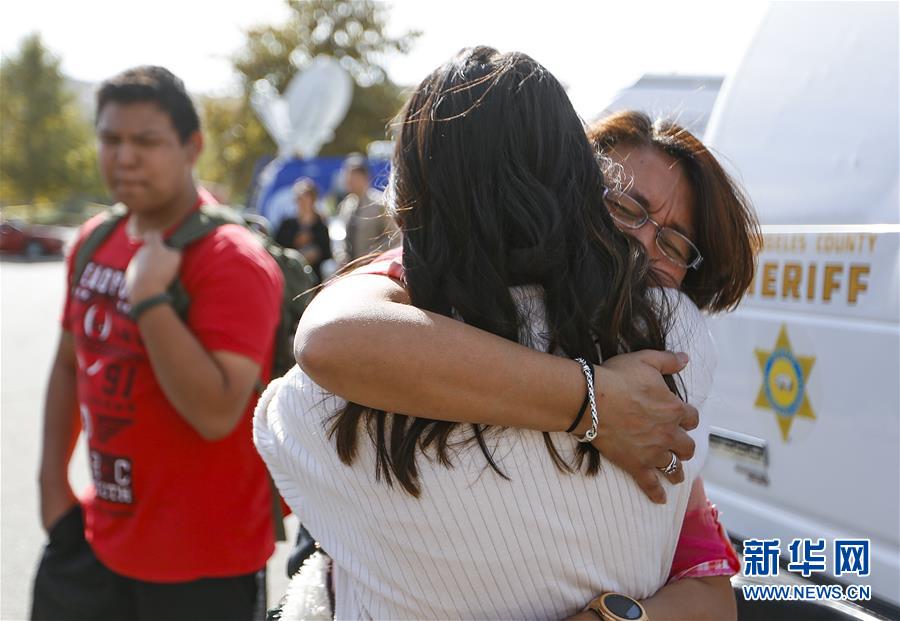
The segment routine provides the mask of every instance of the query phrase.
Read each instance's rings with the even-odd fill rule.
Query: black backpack
[[[268,236],[248,226],[247,221],[235,210],[225,205],[204,205],[190,214],[165,242],[169,247],[180,250],[203,238],[220,226],[226,224],[237,224],[250,229],[277,264],[284,278],[284,288],[280,320],[276,330],[272,370],[273,379],[281,376],[294,366],[293,339],[297,324],[311,297],[311,289],[318,284],[314,271],[299,252],[293,249],[281,247]],[[127,210],[123,204],[117,204],[105,212],[103,220],[83,241],[76,252],[70,286],[74,290],[92,256],[127,214]],[[190,302],[190,297],[177,277],[168,291],[173,298],[173,306],[180,317],[185,318]]]

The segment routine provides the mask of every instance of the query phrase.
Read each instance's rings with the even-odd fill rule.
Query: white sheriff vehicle
[[[726,79],[714,105],[704,139],[750,195],[765,233],[754,281],[737,312],[712,319],[710,325],[719,350],[718,376],[706,412],[713,424],[710,458],[704,472],[708,493],[722,512],[722,519],[736,541],[778,539],[783,563],[822,556],[826,569],[812,571],[812,580],[841,585],[870,585],[874,609],[891,618],[900,618],[900,198],[898,192],[900,137],[898,98],[898,3],[774,3],[737,71]],[[836,540],[867,541],[867,558],[837,559]],[[844,573],[862,560],[866,561],[868,573]],[[804,539],[825,545],[805,554]],[[791,543],[800,546],[792,559]]]

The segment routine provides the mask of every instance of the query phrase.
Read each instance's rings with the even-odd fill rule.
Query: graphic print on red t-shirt
[[[74,299],[70,303],[70,308],[82,310],[80,325],[71,326],[76,337],[78,366],[79,406],[84,430],[90,440],[89,459],[96,497],[115,504],[130,505],[134,503],[131,474],[132,464],[129,456],[104,453],[102,449],[114,436],[132,424],[135,406],[132,400],[135,380],[139,369],[147,364],[140,342],[140,336],[134,323],[127,320],[128,306],[124,292],[125,270],[101,265],[91,261],[87,265],[80,280],[71,293]]]
[[[93,487],[85,498],[86,536],[100,560],[116,572],[147,581],[170,582],[249,573],[262,567],[273,550],[271,495],[265,468],[251,441],[252,398],[235,430],[223,440],[206,442],[169,403],[155,377],[137,325],[129,318],[124,271],[142,243],[127,236],[123,221],[97,250],[76,285],[68,292],[62,327],[72,333],[76,347],[79,408],[87,440]],[[186,319],[187,326],[208,352],[225,351],[243,355],[260,365],[262,382],[269,378],[272,355],[272,340],[279,318],[283,283],[279,268],[247,229],[226,224],[184,250],[179,277],[191,300]],[[94,220],[83,227],[79,241],[97,224]]]

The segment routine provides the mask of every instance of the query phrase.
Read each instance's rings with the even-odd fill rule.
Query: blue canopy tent
[[[274,232],[282,220],[293,215],[295,210],[295,205],[291,189],[296,180],[302,177],[309,177],[315,181],[322,195],[334,192],[343,194],[340,176],[345,156],[319,157],[308,159],[294,159],[277,161],[273,158],[261,158],[257,163],[253,176],[248,207],[268,219]],[[382,189],[386,186],[389,174],[390,164],[387,160],[369,160],[368,164],[373,187]]]

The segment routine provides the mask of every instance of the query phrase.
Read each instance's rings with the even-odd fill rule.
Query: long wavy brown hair
[[[755,272],[756,253],[761,244],[761,235],[757,218],[747,196],[725,171],[707,147],[689,131],[675,122],[663,119],[652,120],[646,114],[636,111],[622,111],[603,118],[590,126],[587,136],[608,165],[617,159],[617,150],[623,147],[654,148],[672,157],[685,171],[696,198],[694,218],[698,237],[694,240],[704,259],[698,270],[687,270],[681,289],[700,309],[712,312],[731,310],[737,306],[749,286]]]
[[[648,263],[639,243],[618,233],[602,201],[603,179],[596,155],[562,86],[545,68],[523,53],[500,53],[486,46],[464,50],[429,75],[417,88],[399,116],[389,192],[403,236],[403,262],[410,299],[416,307],[464,320],[468,324],[517,342],[526,326],[509,288],[518,285],[538,285],[543,290],[551,351],[597,362],[620,352],[647,348],[664,349],[662,321],[646,296]],[[448,440],[459,424],[393,414],[350,403],[332,419],[330,430],[342,462],[350,465],[356,456],[360,429],[365,427],[376,448],[376,476],[390,484],[395,480],[410,494],[420,493],[416,455],[427,452],[449,468]],[[563,470],[599,471],[599,453],[590,445],[580,444],[573,463],[566,462],[545,433],[549,457]],[[501,474],[484,439],[482,426],[472,425],[467,441],[478,443],[489,465]]]

